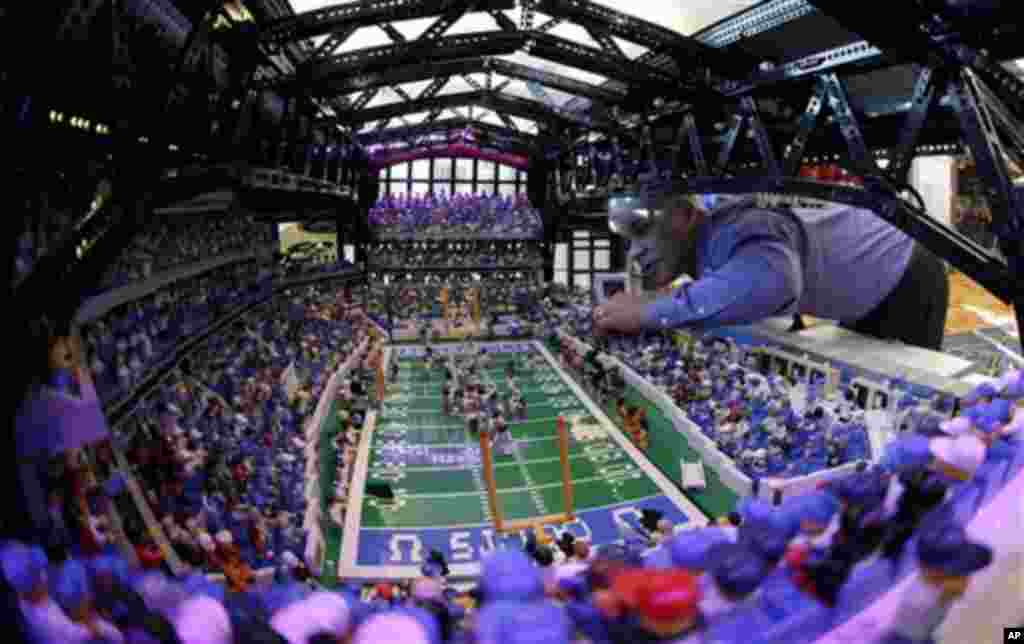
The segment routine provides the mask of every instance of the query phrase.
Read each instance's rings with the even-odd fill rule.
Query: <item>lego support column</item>
[[[573,487],[573,482],[568,455],[569,451],[568,431],[564,416],[559,415],[557,419],[557,429],[559,441],[559,453],[562,470],[564,511],[566,515],[570,520],[575,519],[574,510]]]
[[[479,436],[480,440],[481,462],[487,493],[489,507],[495,529],[499,533],[504,530],[504,524],[496,491],[496,485],[494,477],[492,448],[489,435],[484,431],[480,431]]]
[[[382,359],[378,359],[376,370],[376,396],[378,409],[382,407],[386,392],[386,383],[384,366]]]

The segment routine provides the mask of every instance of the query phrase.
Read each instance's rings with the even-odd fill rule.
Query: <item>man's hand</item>
[[[629,334],[636,334],[641,332],[647,306],[651,300],[646,297],[623,292],[616,295],[605,304],[598,307],[595,311],[595,331],[600,336],[616,333]]]

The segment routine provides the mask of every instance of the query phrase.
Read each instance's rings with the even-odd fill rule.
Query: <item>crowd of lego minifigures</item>
[[[1015,405],[1024,395],[1024,372],[1017,372],[970,392],[962,415],[941,424],[932,436],[910,431],[889,446],[881,463],[774,506],[755,498],[743,498],[731,513],[707,527],[677,529],[651,511],[623,543],[594,549],[584,540],[533,534],[524,551],[500,549],[485,559],[479,582],[468,591],[447,584],[448,564],[435,552],[423,564],[421,577],[407,584],[352,585],[330,591],[312,589],[296,561],[282,560],[273,584],[257,587],[217,584],[198,574],[181,581],[129,567],[124,560],[106,551],[91,557],[50,560],[42,548],[15,542],[0,547],[0,570],[18,596],[23,620],[41,641],[148,641],[223,644],[239,641],[318,642],[350,639],[357,644],[386,641],[431,644],[450,642],[644,642],[769,641],[778,626],[801,611],[826,611],[829,624],[851,614],[910,574],[910,588],[901,593],[895,617],[886,627],[884,642],[930,642],[933,632],[968,588],[971,576],[994,561],[991,548],[968,537],[962,524],[979,505],[969,492],[997,477],[1019,471],[1024,411]],[[474,367],[488,359],[481,353],[465,363],[467,382]]]
[[[250,337],[239,333],[201,354],[148,407],[158,440],[155,458],[137,453],[145,439],[126,446],[179,552],[195,572],[181,580],[167,577],[152,543],[143,544],[133,568],[106,539],[38,544],[6,543],[0,546],[0,571],[17,596],[22,622],[38,641],[175,642],[210,644],[257,641],[433,644],[483,642],[606,643],[784,641],[785,627],[798,615],[820,615],[822,620],[800,622],[805,632],[841,621],[905,579],[911,580],[883,637],[887,643],[927,642],[969,586],[971,575],[993,564],[993,549],[968,537],[963,526],[996,490],[1022,470],[1024,372],[1010,372],[964,397],[958,417],[936,422],[933,400],[904,406],[904,428],[874,466],[862,462],[856,473],[775,505],[747,497],[708,527],[673,526],[651,513],[619,543],[592,549],[585,540],[533,535],[524,551],[499,550],[485,560],[479,580],[468,590],[447,581],[448,564],[435,552],[423,564],[422,576],[406,584],[352,584],[329,590],[316,587],[308,566],[283,548],[303,546],[297,524],[290,519],[279,544],[274,530],[251,530],[254,509],[265,503],[305,503],[299,425],[287,421],[290,406],[316,401],[328,372],[358,340],[365,321],[351,304],[324,300],[281,301]],[[733,345],[703,340],[680,348],[664,336],[613,340],[590,355],[562,354],[604,396],[621,396],[625,379],[601,360],[602,352],[617,356],[653,383],[670,391],[693,418],[702,411],[718,427],[742,423],[760,399],[766,408],[759,431],[773,448],[772,416],[777,426],[796,410],[791,386],[763,373]],[[430,356],[431,370],[445,371],[450,390],[443,404],[498,440],[505,418],[524,411],[515,380],[528,361],[506,373],[511,399],[506,407],[480,375],[490,358],[483,352],[456,361]],[[343,481],[373,372],[381,366],[370,359],[338,391],[346,431],[334,436]],[[588,339],[589,312],[580,295],[550,291],[535,306],[540,329],[554,342],[557,329]],[[310,390],[282,408],[280,382],[261,377],[278,351],[306,366]],[[819,403],[813,382],[797,428],[810,423],[823,436],[855,406],[842,389],[831,405]],[[124,498],[123,483],[79,477],[88,509]],[[272,583],[254,584],[250,568],[266,563],[277,569]],[[643,420],[626,408],[633,439],[641,444]],[[215,584],[203,574],[213,561],[227,581]],[[724,451],[732,438],[714,436]],[[746,444],[733,447],[742,463]]]
[[[451,195],[389,195],[380,199],[370,210],[369,217],[379,236],[395,238],[511,238],[534,239],[541,237],[543,226],[539,211],[532,207],[525,195],[501,196],[461,194]]]

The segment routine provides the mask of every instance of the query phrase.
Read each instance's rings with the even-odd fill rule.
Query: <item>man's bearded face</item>
[[[656,211],[644,234],[634,237],[631,241],[629,255],[629,266],[638,268],[643,277],[644,290],[653,290],[666,286],[682,274],[690,269],[694,248],[694,235],[702,214],[684,197],[677,197],[670,200],[662,210]]]

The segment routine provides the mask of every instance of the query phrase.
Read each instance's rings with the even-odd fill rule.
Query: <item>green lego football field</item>
[[[381,408],[371,413],[360,440],[341,543],[328,539],[328,554],[338,553],[338,577],[358,579],[406,579],[418,576],[427,551],[441,553],[451,564],[452,575],[462,578],[474,577],[487,554],[497,548],[523,548],[526,531],[500,532],[495,529],[481,465],[479,437],[468,432],[463,416],[442,413],[443,368],[424,366],[421,346],[390,346],[384,359],[398,364],[397,380],[391,382]],[[502,518],[507,521],[537,519],[566,512],[556,419],[563,415],[569,430],[568,461],[573,490],[573,520],[544,528],[553,537],[567,531],[596,545],[621,542],[625,531],[636,530],[643,512],[656,511],[678,526],[705,524],[707,516],[677,488],[666,474],[630,442],[596,403],[589,399],[538,342],[485,343],[492,362],[480,375],[481,382],[495,385],[500,399],[507,400],[511,391],[505,373],[510,361],[516,364],[514,380],[527,404],[526,418],[508,417],[509,440],[494,444],[494,479]],[[464,345],[435,346],[441,354],[456,354],[471,347]],[[393,499],[377,498],[384,488],[391,489]]]
[[[363,528],[416,528],[487,523],[491,521],[481,469],[478,463],[479,440],[467,431],[463,417],[443,415],[441,405],[442,371],[425,367],[420,359],[401,359],[398,382],[393,384],[377,421],[372,442],[367,485],[389,483],[397,496],[394,504],[383,504],[369,498],[362,509]],[[495,482],[503,515],[508,521],[564,512],[556,417],[590,416],[586,407],[550,365],[528,370],[522,362],[515,379],[527,403],[527,420],[509,422],[513,443],[506,454],[495,449]],[[608,435],[597,435],[584,440],[571,440],[569,453],[576,510],[641,499],[662,493],[654,482]],[[510,393],[504,374],[508,362],[521,359],[515,355],[499,354],[482,378],[495,384],[503,400]]]

